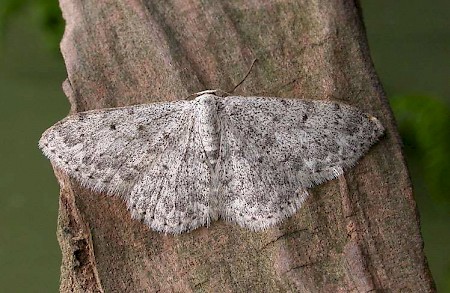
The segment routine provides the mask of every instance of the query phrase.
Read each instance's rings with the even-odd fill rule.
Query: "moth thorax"
[[[219,152],[220,146],[220,134],[218,117],[217,108],[216,96],[209,94],[205,94],[196,98],[197,104],[197,121],[199,136],[201,139],[203,147],[210,164],[215,165],[218,159]]]

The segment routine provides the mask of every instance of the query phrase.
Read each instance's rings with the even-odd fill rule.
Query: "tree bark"
[[[119,199],[83,189],[80,185],[56,169],[55,173],[61,185],[58,237],[63,255],[60,288],[62,292],[398,292],[431,292],[435,291],[424,253],[415,201],[392,114],[371,62],[358,2],[343,0],[207,1],[93,0],[59,0],[67,26],[61,46],[69,77],[62,86],[72,105],[72,112],[100,108],[183,99],[190,94],[207,89],[230,89],[239,81],[255,57],[259,61],[248,78],[237,91],[236,95],[256,95],[341,101],[355,106],[378,117],[386,128],[386,136],[353,168],[340,177],[310,190],[311,195],[296,214],[275,227],[257,233],[220,220],[210,226],[176,236],[160,234],[131,219],[124,202]]]

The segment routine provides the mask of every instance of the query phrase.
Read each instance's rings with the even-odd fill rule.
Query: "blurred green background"
[[[58,48],[64,27],[57,0],[0,0],[0,130],[2,134],[0,144],[0,292],[58,292],[59,281],[60,252],[55,233],[58,207],[58,186],[49,163],[41,154],[37,147],[37,141],[44,130],[69,112],[69,104],[61,89],[61,84],[67,75]],[[415,190],[415,194],[421,217],[421,228],[425,243],[425,251],[439,292],[450,292],[450,174],[450,23],[449,19],[450,1],[436,0],[432,2],[413,0],[388,1],[384,0],[375,1],[361,0],[372,55],[375,66],[390,100],[404,144],[405,151]]]

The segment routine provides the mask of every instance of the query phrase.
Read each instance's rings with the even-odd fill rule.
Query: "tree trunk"
[[[54,170],[61,185],[58,237],[63,253],[61,292],[368,292],[431,292],[435,290],[424,254],[415,201],[392,114],[371,62],[358,3],[345,0],[207,1],[187,0],[183,1],[59,0],[67,24],[61,47],[69,76],[63,86],[74,111],[183,99],[192,93],[208,89],[230,89],[242,78],[254,58],[259,60],[249,77],[237,91],[236,95],[255,95],[342,101],[355,106],[380,118],[387,131],[386,136],[353,168],[337,179],[312,189],[303,207],[292,217],[265,232],[252,232],[235,224],[218,221],[209,226],[176,236],[157,233],[131,218],[122,200],[86,190],[58,170]]]

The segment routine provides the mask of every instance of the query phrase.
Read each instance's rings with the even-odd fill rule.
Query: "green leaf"
[[[449,178],[450,170],[450,107],[446,104],[438,99],[427,96],[412,96],[404,95],[391,98],[390,102],[397,121],[399,130],[403,140],[408,163],[413,178],[414,184],[419,184],[423,182],[426,192],[434,199],[450,207],[450,182]]]

